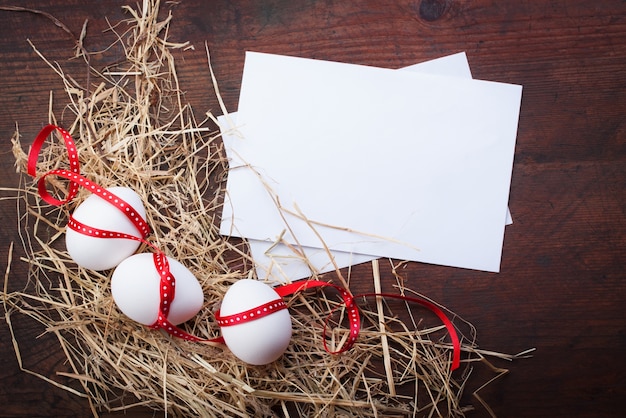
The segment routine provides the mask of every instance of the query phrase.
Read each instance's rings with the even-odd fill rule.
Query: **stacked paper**
[[[383,257],[490,271],[499,271],[505,223],[510,222],[507,206],[521,95],[521,86],[472,79],[465,54],[458,54],[397,71],[364,66],[249,52],[246,56],[238,113],[220,118],[230,167],[220,233],[248,239],[259,277],[282,281],[308,277],[312,270],[322,271]]]

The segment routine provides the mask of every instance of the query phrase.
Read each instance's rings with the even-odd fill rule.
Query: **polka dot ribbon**
[[[283,299],[279,298],[242,312],[226,316],[221,316],[219,309],[216,315],[216,319],[220,327],[232,326],[251,321],[256,320],[287,308],[287,306]]]
[[[103,230],[82,223],[71,216],[68,222],[68,228],[85,235],[100,238],[111,238],[135,240],[146,244],[155,251],[153,255],[154,264],[160,277],[160,303],[157,321],[150,327],[160,328],[177,337],[192,341],[207,341],[187,333],[167,320],[169,309],[175,294],[175,279],[170,270],[168,261],[164,253],[153,244],[145,239],[150,232],[148,224],[135,210],[132,206],[118,196],[86,178],[80,174],[80,167],[77,150],[74,141],[69,133],[64,129],[55,125],[47,125],[39,133],[35,139],[29,153],[27,169],[29,175],[37,177],[37,161],[43,145],[50,134],[58,130],[65,144],[68,157],[70,169],[57,169],[49,171],[41,176],[38,181],[38,192],[41,198],[48,203],[57,206],[63,205],[74,199],[80,187],[82,187],[106,201],[118,209],[135,227],[139,236],[120,232]],[[68,179],[70,182],[67,196],[62,201],[54,197],[48,192],[46,185],[46,178],[52,175]],[[215,342],[222,342],[220,338]]]
[[[98,229],[82,223],[70,216],[68,227],[85,235],[102,238],[120,238],[140,241],[154,249],[153,260],[160,278],[160,303],[157,321],[150,328],[166,330],[171,335],[190,341],[199,342],[224,343],[223,337],[204,339],[188,333],[168,321],[168,314],[175,295],[175,278],[170,270],[168,260],[164,253],[145,239],[150,231],[147,223],[129,204],[119,197],[81,175],[78,156],[74,141],[66,129],[53,125],[47,125],[42,129],[33,142],[28,160],[28,174],[36,178],[36,169],[39,153],[48,136],[56,130],[62,135],[68,155],[70,169],[52,169],[38,179],[38,193],[45,202],[56,206],[63,205],[71,201],[76,195],[80,186],[97,195],[117,208],[134,224],[140,236]],[[453,355],[451,370],[458,368],[460,364],[460,342],[454,326],[442,310],[436,305],[426,300],[408,296],[383,293],[370,293],[353,296],[348,290],[330,283],[316,280],[310,280],[278,286],[274,288],[280,297],[267,303],[233,315],[221,316],[219,311],[215,314],[219,327],[231,326],[256,320],[288,307],[283,298],[312,288],[327,287],[333,288],[339,292],[347,311],[350,324],[350,333],[346,342],[335,352],[328,347],[327,329],[331,316],[341,305],[335,308],[329,315],[325,322],[323,344],[326,351],[332,354],[338,354],[349,350],[356,343],[360,330],[360,314],[354,299],[364,297],[380,297],[400,299],[420,304],[435,313],[445,325],[452,341]],[[45,179],[51,175],[67,178],[70,182],[66,199],[60,200],[54,197],[48,192]]]
[[[70,228],[87,235],[97,236],[105,238],[123,238],[143,240],[150,232],[149,227],[145,220],[135,211],[133,207],[119,197],[80,174],[80,167],[77,150],[73,139],[65,129],[54,125],[46,125],[39,133],[34,141],[29,154],[27,169],[29,175],[36,177],[38,156],[45,141],[50,134],[56,130],[60,133],[64,141],[68,156],[70,170],[62,169],[52,170],[42,175],[38,181],[38,192],[41,198],[48,203],[57,206],[63,205],[74,199],[80,186],[113,205],[129,219],[140,233],[140,237],[119,233],[100,230],[86,226],[72,218],[67,224]],[[48,191],[46,185],[46,178],[52,175],[62,177],[70,180],[68,193],[65,199],[61,200],[55,198]]]
[[[224,343],[223,338],[219,337],[214,339],[204,339],[188,333],[168,321],[168,316],[170,308],[175,296],[175,277],[170,273],[169,265],[167,258],[160,250],[153,254],[154,263],[159,274],[160,278],[160,305],[157,320],[151,327],[155,329],[162,329],[174,336],[188,341],[199,342]]]
[[[436,304],[424,299],[402,295],[387,293],[366,293],[355,295],[350,294],[346,289],[326,282],[314,280],[307,280],[309,281],[297,282],[280,286],[275,289],[279,295],[284,296],[290,295],[308,289],[318,287],[331,287],[337,290],[340,294],[343,300],[343,304],[347,310],[350,324],[350,334],[347,340],[339,350],[335,351],[331,351],[328,346],[326,337],[329,320],[333,312],[342,306],[336,307],[327,318],[324,328],[324,337],[323,342],[325,350],[332,354],[336,354],[344,352],[350,349],[355,343],[360,332],[360,326],[359,311],[355,299],[371,297],[380,297],[392,299],[398,299],[418,304],[426,308],[435,313],[445,326],[449,334],[453,348],[453,356],[451,366],[452,371],[456,370],[460,365],[461,344],[455,328],[452,322],[443,311]]]

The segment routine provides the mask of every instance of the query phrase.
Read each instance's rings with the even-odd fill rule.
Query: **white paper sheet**
[[[326,251],[325,249],[308,247],[293,248],[284,244],[258,240],[248,240],[251,255],[255,263],[257,277],[276,282],[284,282],[298,280],[310,277],[313,271],[322,273],[370,261],[377,257],[363,254],[352,254],[339,251]],[[401,70],[456,77],[471,78],[471,70],[465,53],[461,52],[406,67]],[[236,111],[226,116],[218,117],[228,156],[231,142],[236,140]],[[513,222],[507,209],[507,224]],[[231,155],[228,162],[232,161]]]
[[[250,53],[247,60],[238,118],[244,117],[242,130],[248,139],[234,141],[232,152],[260,169],[266,185],[279,196],[282,204],[290,210],[295,199],[309,219],[366,232],[356,235],[339,229],[316,226],[316,230],[333,250],[361,252],[381,256],[498,271],[509,184],[521,88],[500,83],[455,81],[441,77],[391,76],[391,70]],[[231,171],[228,192],[221,233],[273,241],[287,227],[254,171],[244,168]],[[288,233],[285,238],[305,246],[320,247],[319,239],[308,224],[284,213],[297,240]],[[381,134],[388,138],[387,158],[369,151],[361,152],[369,144],[374,146]],[[352,196],[328,210],[325,206],[342,200],[346,196]],[[323,188],[317,187],[319,175],[326,179]],[[374,203],[367,198],[373,193],[384,193],[387,197],[373,196]],[[298,194],[297,189],[318,191]],[[394,99],[387,105],[381,104],[390,96]],[[310,169],[303,169],[302,162],[308,162]],[[337,94],[348,86],[349,93]],[[331,168],[323,161],[333,160]]]

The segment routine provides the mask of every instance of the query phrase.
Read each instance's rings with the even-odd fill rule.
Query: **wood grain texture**
[[[501,417],[623,417],[623,400],[626,396],[626,316],[623,311],[626,287],[626,2],[615,0],[496,1],[492,0],[212,0],[187,0],[176,5],[164,4],[162,10],[174,14],[170,40],[191,42],[195,49],[176,53],[180,82],[197,114],[216,109],[203,46],[207,41],[221,91],[229,109],[236,110],[245,50],[251,50],[395,68],[466,50],[474,77],[524,85],[510,203],[515,223],[506,229],[501,273],[494,274],[413,263],[404,266],[400,274],[413,286],[476,325],[480,344],[485,349],[514,353],[536,346],[535,358],[499,365],[509,367],[512,372],[482,393],[495,412]],[[33,51],[26,39],[83,84],[88,77],[84,62],[72,58],[73,39],[45,17],[29,13],[0,11],[0,171],[0,187],[15,187],[18,183],[9,142],[17,123],[26,143],[47,121],[48,97],[53,90],[55,110],[62,124],[65,98],[61,81]],[[18,370],[6,324],[0,320],[0,416],[89,416],[88,402]],[[121,50],[102,51],[114,40],[106,22],[123,20],[122,1],[0,1],[0,6],[18,5],[42,10],[55,16],[78,35],[85,20],[89,20],[85,47],[94,53],[92,63],[96,68],[123,58]],[[37,338],[42,331],[28,319],[13,316],[28,366],[49,377],[64,369],[63,356],[53,338]],[[0,200],[0,212],[4,226],[0,231],[0,266],[5,267],[9,244],[16,242],[9,286],[20,289],[26,279],[26,267],[17,260],[21,255],[14,200]],[[355,268],[351,275],[355,291],[372,291],[370,267],[366,265]],[[383,261],[383,279],[392,279],[387,263]],[[151,411],[133,411],[133,416],[153,416]],[[476,417],[487,416],[477,405]]]

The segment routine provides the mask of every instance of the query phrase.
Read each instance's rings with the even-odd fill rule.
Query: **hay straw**
[[[294,325],[292,343],[279,361],[266,366],[246,366],[222,347],[181,341],[128,320],[115,307],[110,291],[111,272],[92,272],[76,266],[65,251],[62,239],[69,213],[88,195],[82,191],[74,202],[61,208],[43,205],[30,178],[17,188],[18,226],[29,269],[28,284],[22,291],[9,291],[12,246],[10,250],[3,290],[3,304],[20,368],[89,401],[94,417],[101,411],[122,411],[141,405],[176,416],[312,416],[326,417],[463,416],[471,406],[460,403],[469,373],[456,378],[450,373],[450,345],[444,342],[445,333],[441,326],[425,327],[417,319],[409,326],[398,319],[398,315],[379,299],[371,309],[366,301],[360,301],[363,329],[355,347],[341,355],[328,355],[322,347],[324,321],[333,312],[329,346],[339,347],[348,336],[338,295],[321,291],[292,297],[288,302]],[[153,234],[150,238],[163,251],[188,267],[200,281],[206,298],[201,313],[184,325],[188,332],[210,339],[220,333],[213,315],[228,287],[240,278],[255,276],[245,246],[220,238],[217,226],[227,169],[218,133],[209,128],[214,115],[197,122],[181,91],[171,50],[190,48],[188,44],[167,41],[171,14],[159,21],[159,0],[145,0],[140,10],[125,7],[130,19],[111,27],[126,55],[124,62],[99,70],[90,67],[87,52],[81,52],[89,67],[91,83],[83,87],[32,46],[64,83],[68,102],[61,112],[64,126],[75,136],[83,173],[102,186],[128,186],[142,195]],[[42,325],[46,333],[54,336],[67,359],[67,369],[58,371],[56,380],[24,367],[11,318],[16,314],[28,316]],[[463,342],[464,364],[487,363],[486,357],[509,359],[518,357],[477,349],[474,328],[457,318],[457,325],[470,329]],[[66,165],[62,141],[49,141],[40,157],[39,172]],[[12,140],[18,171],[25,173],[26,157],[18,128]],[[51,179],[49,186],[60,197],[67,193],[67,182]],[[377,261],[372,270],[375,287],[380,285]],[[399,282],[398,292],[412,292]],[[57,122],[50,105],[49,122]],[[217,83],[209,61],[209,69],[213,83]],[[506,371],[494,368],[496,378]],[[410,304],[405,315],[413,318]],[[216,85],[220,107],[225,110]]]

